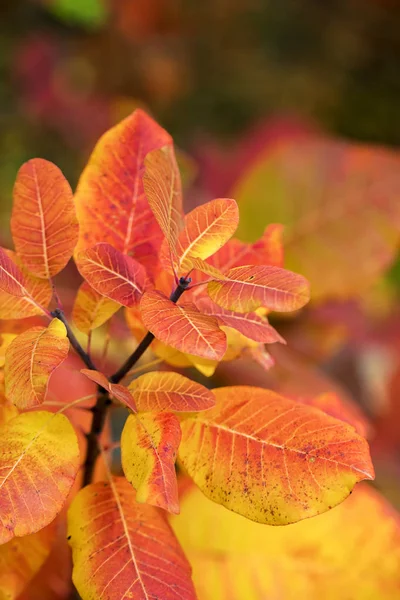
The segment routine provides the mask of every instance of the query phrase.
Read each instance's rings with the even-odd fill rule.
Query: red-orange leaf
[[[73,554],[73,581],[83,600],[106,600],[128,598],[139,600],[148,600],[157,598],[164,600],[195,600],[196,596],[191,579],[191,569],[167,521],[161,512],[156,508],[136,502],[134,488],[123,478],[114,478],[108,483],[99,482],[86,487],[78,493],[70,508],[68,516],[68,535]]]
[[[216,407],[197,416],[193,415],[182,421],[182,440],[179,450],[179,457],[188,473],[206,496],[234,511],[256,521],[273,525],[283,525],[322,513],[343,501],[358,481],[365,479],[373,479],[374,473],[367,442],[350,425],[329,416],[317,409],[295,402],[268,390],[242,386],[215,389]]]
[[[88,334],[92,330],[102,325],[111,318],[120,307],[118,303],[103,296],[93,289],[87,282],[83,282],[78,290],[73,307],[72,316],[74,322],[77,328],[84,333]]]
[[[223,281],[211,281],[208,285],[207,291],[212,300],[223,308],[240,312],[250,312],[261,306],[276,311],[283,312],[296,310],[304,306],[309,300],[310,295],[308,282],[302,276],[278,267],[258,265],[260,266],[242,266],[231,269],[225,274],[227,279]]]
[[[19,408],[24,409],[39,405],[45,400],[49,379],[54,370],[65,360],[68,354],[69,346],[66,329],[63,323],[57,319],[53,319],[47,328],[41,327],[35,327],[19,335],[12,341],[5,354],[5,391],[7,398]]]
[[[220,307],[208,298],[204,297],[196,300],[196,305],[202,313],[215,316],[220,324],[230,327],[235,329],[248,338],[257,342],[270,344],[277,342],[285,343],[285,341],[273,327],[269,323],[267,319],[261,317],[254,312],[240,313],[227,310]]]
[[[103,373],[94,370],[82,369],[81,373],[87,377],[92,381],[96,383],[102,387],[110,393],[110,395],[136,413],[136,407],[135,402],[130,392],[124,385],[111,383]]]
[[[178,237],[183,225],[182,194],[180,175],[174,152],[173,146],[169,145],[159,149],[155,150],[149,153],[145,160],[145,173],[143,179],[143,184],[147,199],[157,221],[167,240],[171,251],[175,254],[176,250],[176,244]]]
[[[134,398],[139,411],[157,411],[170,410],[180,412],[191,412],[205,410],[215,405],[214,395],[211,391],[200,384],[189,379],[178,373],[166,371],[164,372],[159,371],[144,374],[132,381],[128,387]]]
[[[217,320],[213,317],[201,314],[194,305],[176,305],[161,293],[156,291],[144,293],[140,304],[140,308],[144,324],[155,336],[164,343],[183,352],[209,359],[220,360],[226,351],[226,337],[223,331],[219,329]]]
[[[0,289],[13,296],[25,296],[26,294],[24,277],[21,270],[17,266],[3,248],[0,248]]]
[[[78,224],[75,213],[71,188],[59,168],[52,163],[42,159],[31,159],[20,168],[14,188],[13,207],[11,222],[12,236],[17,253],[25,267],[32,273],[41,278],[49,278],[57,274],[64,268],[71,257],[78,238]]]
[[[180,264],[182,264],[186,258],[193,257],[205,259],[212,255],[224,245],[234,233],[238,225],[239,219],[239,214],[237,205],[235,201],[231,199],[216,199],[197,207],[185,217],[185,227],[178,239],[177,251],[178,253]]]
[[[163,412],[148,412],[137,415],[130,415],[125,424],[121,438],[121,455],[123,472],[136,491],[136,498],[137,502],[150,504],[166,510],[171,513],[178,514],[179,510],[178,488],[175,467],[176,456],[181,437],[181,433],[179,421],[173,413]]]
[[[80,230],[78,249],[89,248],[101,242],[107,242],[122,253],[131,255],[146,265],[153,263],[162,239],[162,234],[155,220],[144,193],[142,180],[145,156],[153,150],[173,143],[168,133],[141,110],[136,110],[133,114],[111,129],[100,139],[80,179],[75,198]]]
[[[79,468],[79,450],[76,435],[71,424],[64,415],[40,411],[21,414],[10,421],[0,429],[0,545],[17,536],[23,536],[38,531],[51,522],[60,511],[72,486]]]
[[[79,253],[77,257],[77,266],[83,278],[99,293],[127,307],[137,304],[143,291],[146,278],[145,268],[131,257],[123,254],[107,243],[102,243]]]
[[[35,277],[22,267],[18,258],[14,252],[7,250],[0,249],[0,319],[20,319],[37,315],[43,314],[43,309],[47,309],[53,294],[52,287],[49,281]],[[12,287],[16,286],[13,292],[18,292],[17,295],[7,292],[6,273],[2,270],[1,265],[5,253],[7,263],[11,269],[18,268],[19,279],[22,274],[22,279],[10,283]],[[9,263],[11,259],[11,266]]]

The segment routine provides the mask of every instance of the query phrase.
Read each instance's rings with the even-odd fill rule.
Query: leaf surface
[[[262,306],[271,310],[282,312],[293,311],[301,308],[309,301],[310,295],[308,282],[302,276],[287,270],[272,266],[255,265],[257,266],[243,266],[230,269],[226,274],[226,281],[212,281],[208,284],[207,291],[212,300],[221,307],[239,312],[250,312]]]
[[[26,295],[25,284],[23,273],[4,249],[0,247],[0,286],[1,290],[13,296],[22,296]]]
[[[157,290],[144,293],[140,305],[140,309],[144,324],[156,337],[164,343],[183,352],[209,359],[220,360],[226,351],[226,335],[219,329],[217,320],[211,316],[201,314],[194,305],[179,305],[175,304]]]
[[[167,371],[163,372],[159,371],[144,374],[132,381],[128,387],[134,398],[139,412],[168,410],[180,412],[189,412],[205,410],[215,405],[214,394],[204,386],[185,377],[178,373]]]
[[[35,411],[21,414],[4,425],[0,431],[0,543],[5,543],[15,536],[20,537],[36,532],[50,523],[60,511],[71,489],[80,465],[79,449],[75,432],[67,417],[61,414],[53,414],[43,411]]]
[[[67,357],[69,349],[69,343],[65,326],[59,319],[53,319],[47,328],[35,327],[17,336],[6,350],[5,361],[5,392],[8,399],[21,409],[29,408],[42,404],[45,399],[50,376],[54,371]]]
[[[227,199],[223,198],[214,200],[199,206],[186,215],[185,220],[185,226],[178,239],[177,250],[179,258],[180,264],[190,257],[205,259],[212,255],[218,250],[228,241],[235,231],[239,222],[239,214],[236,202],[231,199]]]
[[[124,474],[136,491],[136,501],[153,505],[175,514],[179,513],[178,489],[175,468],[176,457],[181,435],[179,420],[174,414],[166,412],[149,412],[141,414],[130,415],[125,424],[121,438],[121,457]]]
[[[80,230],[80,234],[77,251],[91,247],[101,242],[107,242],[122,253],[133,256],[147,267],[153,264],[163,237],[145,196],[142,181],[145,157],[150,151],[172,144],[172,140],[168,133],[140,109],[104,134],[97,144],[79,181],[75,199]]]
[[[49,161],[37,158],[28,161],[19,170],[14,188],[11,228],[14,243],[17,253],[25,267],[32,273],[38,277],[47,279],[59,273],[66,265],[71,257],[78,239],[78,224],[75,213],[72,191],[66,179],[58,167]]]
[[[294,402],[269,390],[242,386],[215,389],[216,407],[199,416],[191,416],[181,422],[182,434],[179,457],[188,473],[207,496],[216,502],[255,521],[275,525],[292,523],[324,512],[343,501],[349,494],[357,482],[364,479],[373,479],[374,473],[366,440],[357,434],[354,428],[323,413],[317,409]]]
[[[145,161],[145,173],[143,177],[143,185],[148,202],[173,254],[176,254],[176,243],[183,224],[182,193],[182,189],[180,175],[174,152],[173,146],[169,145],[159,149],[154,150],[147,155]]]
[[[218,306],[208,298],[203,297],[198,299],[196,303],[197,308],[203,313],[215,316],[220,324],[230,327],[238,331],[243,335],[250,339],[258,342],[271,344],[277,342],[286,343],[280,335],[269,323],[267,319],[261,317],[254,312],[242,313],[227,310]]]
[[[54,527],[51,525],[33,534],[19,538],[15,538],[0,546],[0,600],[13,600],[18,598],[21,593],[39,570],[49,555],[55,535]]]
[[[137,411],[136,405],[131,393],[126,387],[120,384],[111,383],[103,373],[94,370],[82,369],[81,372],[84,375],[89,379],[102,387],[107,391],[116,399],[131,410],[135,412]]]
[[[261,232],[262,225],[267,222],[283,223],[284,227],[284,243],[287,268],[302,273],[310,281],[314,298],[362,296],[375,282],[392,261],[397,251],[400,234],[400,206],[398,200],[398,191],[400,184],[400,154],[378,147],[310,138],[277,145],[264,159],[253,164],[231,192],[240,205],[241,218],[238,234],[241,239],[254,240]]]
[[[121,253],[110,245],[105,243],[100,243],[93,247],[79,253],[77,257],[77,266],[82,276],[88,283],[95,290],[100,294],[127,307],[132,306],[138,303],[144,288],[146,277],[146,273],[144,267],[134,259]]]
[[[314,518],[285,527],[265,527],[245,519],[210,501],[194,486],[186,492],[181,501],[181,514],[172,520],[173,527],[193,568],[193,576],[199,600],[229,599],[234,600],[297,599],[318,600],[351,600],[393,600],[400,595],[400,516],[380,493],[361,483],[347,500],[333,510]]]
[[[75,300],[72,313],[72,318],[77,328],[81,331],[86,334],[102,325],[110,319],[120,308],[120,304],[100,294],[91,287],[87,282],[83,282],[79,288]]]
[[[156,508],[136,502],[133,488],[125,478],[114,478],[108,483],[101,482],[87,486],[77,494],[69,510],[68,517],[68,535],[73,554],[73,581],[83,600],[108,600],[116,598],[135,598],[135,600],[148,600],[159,597],[163,600],[195,600],[196,597],[190,575],[191,569],[169,525],[161,512]]]

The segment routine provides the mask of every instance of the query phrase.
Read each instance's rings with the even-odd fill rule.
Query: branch
[[[62,310],[58,308],[51,312],[51,316],[58,319],[65,325],[67,332],[67,336],[69,340],[71,345],[79,356],[80,356],[86,366],[91,370],[97,370],[89,355],[82,347],[72,331],[68,323]]]

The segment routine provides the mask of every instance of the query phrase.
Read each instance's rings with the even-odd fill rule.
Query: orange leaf
[[[20,319],[37,315],[43,314],[42,307],[47,309],[53,294],[52,288],[49,281],[37,278],[22,268],[17,257],[14,252],[0,248],[0,319]],[[11,278],[6,274],[11,273]],[[11,288],[12,292],[6,291]]]
[[[232,328],[238,331],[243,335],[250,339],[258,342],[271,344],[277,342],[285,343],[285,341],[273,327],[269,323],[267,319],[259,316],[255,312],[241,313],[226,310],[214,303],[208,298],[205,297],[197,299],[196,303],[197,308],[203,313],[212,315],[216,317],[220,325],[224,325]]]
[[[102,387],[107,391],[117,400],[131,410],[135,412],[137,411],[136,405],[131,393],[124,385],[111,383],[103,373],[94,370],[82,369],[80,372],[92,381],[96,383]]]
[[[186,490],[181,502],[181,515],[172,519],[172,525],[193,568],[193,577],[199,600],[227,599],[232,600],[296,600],[394,600],[400,596],[400,516],[383,496],[369,486],[361,483],[347,500],[333,510],[317,517],[286,527],[264,527],[243,518],[210,501],[194,486]]]
[[[181,422],[182,440],[179,450],[179,457],[188,473],[209,498],[255,521],[275,525],[292,523],[324,512],[343,501],[358,481],[373,478],[374,474],[367,443],[350,425],[335,419],[314,408],[297,403],[266,389],[239,386],[215,389],[216,407],[197,416],[191,416]]]
[[[5,391],[7,398],[19,408],[24,409],[39,405],[45,400],[49,379],[54,370],[67,358],[69,347],[66,329],[63,323],[57,319],[53,319],[47,328],[35,327],[21,334],[15,338],[7,349],[5,357]]]
[[[133,114],[111,129],[99,141],[80,179],[75,197],[80,233],[77,250],[92,247],[100,242],[107,242],[122,253],[131,255],[147,266],[153,264],[162,240],[162,234],[155,220],[144,193],[142,179],[145,157],[150,151],[168,145],[172,145],[172,139],[166,131],[141,110],[136,110]]]
[[[22,413],[0,428],[0,544],[5,543],[15,536],[19,537],[34,533],[50,523],[61,510],[76,477],[80,464],[79,450],[76,435],[71,424],[64,415],[40,411]]]
[[[173,534],[169,525],[162,513],[157,508],[136,503],[134,488],[123,478],[114,478],[108,483],[101,482],[87,486],[78,493],[71,505],[68,515],[68,535],[73,554],[73,581],[83,600],[132,597],[136,600],[147,600],[151,598],[159,598],[163,600],[195,600],[196,597],[190,575],[191,569]]]
[[[108,244],[102,243],[79,253],[77,257],[77,266],[82,276],[98,293],[127,307],[137,304],[143,291],[146,278],[145,268],[131,257],[123,254]]]
[[[180,412],[188,412],[206,410],[215,404],[214,396],[212,392],[200,384],[192,381],[180,374],[167,371],[163,372],[159,371],[144,374],[132,381],[128,387],[135,399],[139,412],[150,411],[159,411],[168,410]]]
[[[140,304],[140,308],[144,324],[156,337],[164,343],[183,352],[210,359],[220,360],[226,351],[226,335],[219,329],[217,321],[214,317],[201,314],[194,305],[176,305],[161,293],[156,291],[144,293]]]
[[[53,524],[33,534],[19,538],[14,538],[7,543],[0,546],[0,598],[6,600],[12,600],[18,598],[21,593],[41,567],[49,555],[55,535],[55,529]]]
[[[137,415],[130,415],[125,424],[121,438],[121,457],[124,474],[136,491],[136,501],[153,505],[175,514],[179,513],[178,489],[175,468],[176,454],[181,439],[180,422],[174,414],[166,412],[148,412]]]
[[[103,296],[93,289],[87,282],[83,282],[78,290],[75,300],[72,313],[72,318],[77,328],[81,331],[86,334],[102,325],[112,317],[120,308],[119,304]]]
[[[148,154],[145,160],[145,173],[143,177],[143,184],[148,202],[173,254],[176,254],[176,243],[183,224],[182,197],[182,192],[180,175],[174,152],[173,146],[169,145],[153,151]]]
[[[231,199],[216,199],[197,207],[185,217],[185,227],[178,239],[177,249],[179,260],[181,265],[189,257],[205,259],[212,255],[224,245],[234,233],[238,225],[239,219],[239,214],[236,202]]]
[[[11,228],[13,239],[17,253],[25,267],[32,273],[41,278],[49,278],[57,274],[65,267],[72,255],[75,246],[78,240],[78,224],[75,214],[72,191],[67,181],[59,168],[52,163],[42,159],[32,159],[24,164],[19,170],[14,189],[13,209],[11,221]]]
[[[262,306],[275,311],[284,312],[297,310],[305,305],[309,300],[310,295],[308,282],[302,276],[278,267],[258,265],[260,266],[243,266],[230,269],[226,274],[227,281],[211,281],[208,285],[207,292],[214,302],[226,309],[241,312],[252,311]]]

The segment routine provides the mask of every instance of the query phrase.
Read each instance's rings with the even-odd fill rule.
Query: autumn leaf
[[[164,343],[183,352],[209,359],[220,360],[226,351],[226,335],[219,329],[217,321],[214,317],[201,314],[194,305],[179,305],[175,304],[157,290],[144,293],[140,305],[140,309],[144,324],[156,337]]]
[[[50,525],[36,533],[20,538],[15,538],[0,546],[0,600],[13,600],[19,597],[21,593],[39,570],[49,555],[55,536],[55,529],[53,525]]]
[[[28,273],[20,264],[18,257],[11,251],[0,248],[0,319],[20,319],[42,314],[49,304],[53,294],[52,288],[49,281],[38,278]]]
[[[231,192],[240,206],[241,220],[237,236],[250,241],[258,237],[265,222],[283,223],[284,227],[284,243],[287,268],[302,273],[311,282],[314,300],[332,297],[347,298],[351,296],[362,297],[391,263],[396,254],[400,236],[400,208],[398,197],[400,160],[398,153],[378,147],[348,143],[341,141],[312,138],[277,144],[262,160],[257,160],[243,175]]]
[[[135,412],[137,411],[136,405],[131,393],[126,387],[120,384],[111,383],[103,373],[94,370],[82,369],[80,372],[92,381],[96,383],[106,390],[113,397],[125,406],[131,410]]]
[[[77,251],[90,248],[101,242],[106,242],[125,255],[133,256],[147,267],[153,266],[162,238],[162,234],[152,212],[144,193],[142,179],[145,157],[150,151],[172,144],[172,140],[168,133],[140,109],[104,134],[97,144],[79,181],[75,199],[80,231]]]
[[[166,510],[171,513],[178,514],[179,510],[178,490],[175,469],[176,456],[181,437],[179,420],[174,414],[166,412],[148,412],[135,415],[130,415],[125,424],[121,437],[121,457],[124,474],[136,491],[136,502],[146,503]]]
[[[239,214],[236,202],[231,199],[227,199],[223,198],[210,201],[197,207],[192,211],[186,215],[184,228],[178,238],[177,251],[179,258],[179,263],[182,264],[186,259],[191,257],[205,259],[212,255],[218,250],[228,241],[235,231],[238,225],[239,219]]]
[[[183,226],[182,189],[180,175],[174,152],[173,146],[169,145],[159,149],[154,150],[147,155],[145,161],[145,173],[143,177],[143,185],[148,202],[161,229],[168,243],[172,255],[176,255],[176,245],[179,234]]]
[[[325,414],[317,409],[294,402],[269,390],[242,386],[215,389],[216,407],[200,415],[191,416],[181,422],[182,440],[179,451],[179,458],[190,476],[209,498],[236,512],[261,523],[280,525],[291,523],[322,513],[343,501],[358,481],[373,478],[374,474],[367,443],[352,427]]]
[[[118,303],[128,307],[137,304],[143,292],[146,278],[145,268],[131,257],[123,254],[108,244],[102,243],[79,253],[76,260],[78,269],[82,276],[88,283],[95,290],[100,294]]]
[[[271,310],[282,312],[293,311],[301,308],[309,301],[310,295],[308,282],[302,276],[287,270],[272,266],[243,266],[230,269],[226,274],[226,281],[212,281],[208,284],[207,291],[212,300],[221,307],[239,312],[246,312],[253,311],[261,306],[265,307]]]
[[[266,527],[250,521],[210,501],[194,486],[186,490],[181,502],[181,515],[172,519],[173,528],[193,568],[193,578],[199,600],[244,600],[282,599],[333,600],[393,600],[399,596],[400,548],[400,516],[382,496],[368,485],[360,484],[348,499],[333,510],[314,518],[285,527]]]
[[[15,536],[19,537],[34,533],[49,524],[60,511],[73,484],[80,465],[78,445],[76,435],[67,418],[61,414],[54,414],[43,411],[35,411],[21,414],[4,425],[0,431],[0,544],[5,543]]]
[[[180,412],[191,412],[205,410],[215,405],[215,401],[213,393],[205,387],[200,384],[189,379],[178,373],[167,371],[159,371],[144,374],[133,380],[128,387],[134,398],[139,412],[168,410]]]
[[[14,188],[11,228],[14,243],[17,253],[25,267],[32,273],[38,277],[48,279],[58,273],[65,267],[72,255],[75,246],[78,240],[78,224],[75,214],[72,191],[67,181],[58,167],[48,161],[36,158],[25,163],[19,170]]]
[[[42,404],[45,399],[50,376],[59,365],[66,359],[69,349],[69,343],[65,326],[59,319],[53,319],[47,328],[41,327],[35,327],[21,334],[15,338],[7,349],[5,357],[5,392],[8,399],[21,409],[29,408]]]
[[[217,318],[219,324],[235,329],[248,338],[257,342],[270,344],[277,342],[285,343],[285,341],[273,327],[269,323],[267,319],[261,317],[254,312],[242,313],[227,310],[218,306],[208,298],[203,297],[196,300],[196,306],[202,313],[211,315]]]
[[[167,521],[159,510],[151,506],[137,503],[135,499],[135,492],[125,478],[114,478],[108,483],[101,482],[87,486],[78,493],[71,505],[68,515],[68,536],[73,554],[73,581],[83,600],[131,597],[137,600],[145,600],[158,597],[164,600],[195,600],[196,596],[190,576],[191,569],[173,534]]]
[[[72,316],[73,321],[79,330],[86,334],[102,325],[110,319],[120,308],[120,304],[102,295],[93,289],[87,282],[83,282],[78,290],[73,307]]]

